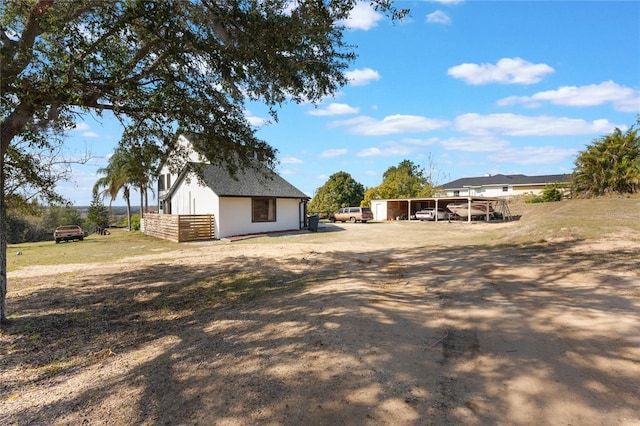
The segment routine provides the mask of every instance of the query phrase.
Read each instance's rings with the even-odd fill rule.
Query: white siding
[[[496,197],[507,196],[512,195],[512,187],[508,185],[504,185],[509,189],[505,192],[503,192],[503,185],[498,186],[488,187],[482,188],[484,192],[475,194],[477,195],[487,197]]]
[[[218,237],[223,238],[236,235],[300,229],[299,203],[299,199],[276,199],[276,222],[252,222],[252,209],[251,198],[237,197],[225,197],[220,199],[220,212],[216,219],[217,226],[219,227],[219,232]]]
[[[371,208],[374,216],[374,220],[379,221],[387,221],[387,202],[382,200],[372,200],[371,203]]]
[[[201,186],[196,179],[192,178],[188,184],[184,179],[181,185],[174,191],[171,201],[172,214],[213,214],[215,218],[215,234],[218,239],[236,235],[300,229],[301,214],[300,209],[300,199],[276,199],[276,222],[252,222],[252,205],[250,197],[219,197],[208,187]]]
[[[164,185],[164,189],[158,191],[158,199],[162,199],[165,195],[176,182],[178,178],[178,174],[172,174],[167,166],[163,166],[157,179],[161,179],[165,182]],[[160,213],[167,213],[167,209],[165,208],[163,209],[159,209]],[[169,186],[166,185],[167,177],[168,175],[169,179]],[[156,186],[158,183],[156,180]]]
[[[175,173],[171,173],[168,166],[164,165],[163,166],[160,171],[158,178],[163,180],[164,189],[158,191],[158,199],[162,199],[163,197],[177,181],[179,175]],[[206,159],[201,155],[193,150],[189,141],[182,135],[180,135],[177,142],[184,149],[188,150],[188,157],[187,161],[194,162],[206,162]],[[184,213],[181,211],[189,211],[188,202],[188,194],[181,198],[179,204],[172,205],[172,208],[179,208],[181,212],[171,211],[172,214],[191,214],[189,213]],[[192,211],[195,210],[203,210],[198,206],[199,202],[196,201],[194,208],[193,198],[190,206]],[[161,213],[166,213],[168,212],[166,208],[158,210]],[[166,185],[168,175],[169,179],[169,185]],[[156,188],[158,188],[158,182],[156,182]],[[201,213],[192,213],[196,215]]]
[[[465,188],[457,190],[447,190],[439,194],[440,196],[449,197],[465,197],[469,196],[488,197],[503,197],[510,196],[514,195],[513,187],[508,185],[500,185],[498,186],[489,186],[474,188]],[[507,186],[508,190],[503,192],[503,186]],[[458,190],[458,194],[454,193]]]
[[[183,180],[181,185],[176,189],[171,198],[172,208],[171,214],[216,214],[216,202],[217,196],[211,189],[205,186],[201,186],[198,182],[196,178],[192,178],[188,184]]]
[[[189,155],[188,156],[188,161],[198,163],[208,163],[205,157],[194,150],[191,143],[184,135],[180,135],[177,142],[178,145],[182,146],[183,149],[188,150]]]

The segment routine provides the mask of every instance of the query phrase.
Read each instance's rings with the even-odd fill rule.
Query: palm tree
[[[139,189],[140,197],[140,215],[147,211],[148,207],[148,192],[151,187],[150,183],[154,177],[159,162],[162,154],[160,148],[153,144],[141,144],[137,142],[125,144],[121,143],[120,147],[129,176],[131,184]]]
[[[612,134],[596,140],[585,151],[580,153],[576,159],[573,180],[574,191],[577,195],[586,197],[603,195],[609,193],[634,193],[640,191],[640,138],[637,127],[633,126],[624,133],[616,128]],[[636,124],[640,124],[640,117]]]
[[[110,205],[109,203],[110,215],[112,212],[112,203],[116,198],[121,189],[123,192],[123,196],[127,205],[127,224],[129,231],[131,228],[130,196],[131,177],[129,164],[127,162],[126,152],[118,148],[109,160],[109,164],[106,167],[98,169],[98,174],[105,174],[95,184],[93,189],[94,195],[103,197],[110,195]]]
[[[156,144],[140,143],[134,138],[127,137],[122,140],[109,160],[109,164],[104,168],[100,168],[97,172],[105,175],[94,184],[94,193],[103,197],[107,195],[111,196],[110,208],[118,193],[122,190],[124,198],[127,204],[127,220],[129,229],[131,229],[130,192],[132,187],[138,188],[140,195],[140,217],[142,217],[148,206],[148,192],[159,162],[162,157],[162,150]]]

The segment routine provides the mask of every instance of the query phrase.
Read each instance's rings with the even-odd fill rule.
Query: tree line
[[[371,200],[376,199],[430,197],[435,191],[431,176],[426,174],[425,169],[409,160],[403,160],[396,166],[392,166],[384,172],[382,183],[378,186],[366,189],[362,184],[358,182],[347,172],[340,171],[330,176],[327,182],[318,188],[308,206],[309,213],[325,216],[335,212],[341,207],[356,206],[370,206]]]
[[[130,208],[123,215],[121,207],[115,211],[111,208],[107,208],[99,197],[95,197],[86,210],[70,205],[34,206],[28,210],[10,209],[7,215],[7,244],[18,244],[27,242],[52,241],[55,228],[65,225],[79,225],[87,235],[95,233],[100,233],[110,227],[126,227],[134,231],[140,229],[140,221],[141,215],[137,213],[131,214]]]

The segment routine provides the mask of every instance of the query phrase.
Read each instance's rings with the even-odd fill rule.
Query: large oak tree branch
[[[0,157],[4,158],[6,152],[10,143],[15,136],[20,133],[25,126],[31,121],[35,112],[35,107],[29,103],[21,103],[4,119],[0,123]]]

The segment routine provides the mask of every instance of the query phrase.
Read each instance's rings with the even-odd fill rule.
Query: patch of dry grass
[[[8,246],[7,255],[7,271],[13,271],[27,266],[40,265],[58,265],[80,263],[108,263],[120,259],[136,256],[183,249],[185,246],[177,243],[148,236],[138,232],[129,232],[123,229],[111,229],[111,235],[103,236],[93,234],[80,241],[63,242],[56,245],[54,241],[48,241],[32,243],[14,244]],[[21,255],[16,254],[21,251]]]
[[[511,204],[511,212],[518,217],[518,226],[505,232],[499,233],[494,237],[502,243],[517,243],[526,244],[558,240],[575,240],[596,238],[606,235],[615,235],[630,230],[634,232],[640,231],[640,194],[632,197],[605,197],[594,199],[584,199],[566,200],[558,202],[535,204],[525,204],[521,199]]]

